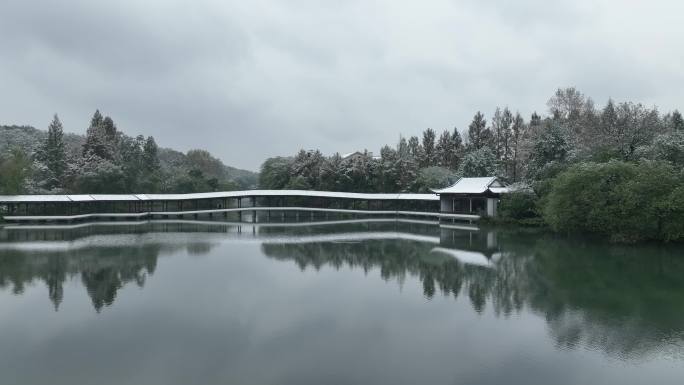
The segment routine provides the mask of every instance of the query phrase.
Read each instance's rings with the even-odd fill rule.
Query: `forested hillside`
[[[158,192],[181,193],[255,188],[257,179],[256,173],[227,166],[205,150],[191,150],[186,153],[158,147],[153,137],[129,136],[119,130],[113,120],[96,111],[85,135],[65,133],[59,118],[55,116],[46,131],[27,126],[0,126],[0,194],[41,193],[45,194],[60,193],[144,193]]]

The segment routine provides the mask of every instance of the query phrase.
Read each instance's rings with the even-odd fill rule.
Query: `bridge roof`
[[[409,200],[432,201],[440,200],[436,194],[422,194],[400,193],[385,194],[375,193],[356,193],[300,190],[245,190],[243,191],[211,192],[187,194],[113,194],[49,195],[22,195],[0,196],[0,203],[55,202],[123,201],[173,200],[183,200],[229,198],[246,197],[286,196],[334,198],[343,199],[374,200]]]

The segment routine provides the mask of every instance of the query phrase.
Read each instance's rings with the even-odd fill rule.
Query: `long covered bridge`
[[[450,213],[440,212],[440,198],[435,194],[381,194],[291,190],[248,190],[244,191],[217,192],[188,194],[108,194],[76,195],[30,195],[0,196],[0,214],[7,222],[70,221],[100,219],[148,219],[190,216],[192,217],[222,215],[226,216],[230,213],[237,213],[241,218],[243,213],[248,212],[253,221],[257,219],[257,212],[265,212],[269,217],[273,214],[284,215],[288,212],[293,212],[297,215],[304,212],[313,216],[319,213],[419,216],[470,221],[478,220],[481,215],[458,213]]]

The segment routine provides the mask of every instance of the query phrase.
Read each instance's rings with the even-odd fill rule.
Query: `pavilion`
[[[440,198],[440,212],[451,214],[472,214],[487,217],[495,217],[497,214],[497,209],[500,195],[510,191],[495,177],[477,177],[473,178],[461,178],[452,185],[442,189],[433,190]]]

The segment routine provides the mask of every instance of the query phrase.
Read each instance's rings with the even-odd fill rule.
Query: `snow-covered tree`
[[[415,136],[411,136],[408,141],[408,145],[409,151],[412,157],[418,162],[423,158],[423,149],[419,139]]]
[[[374,186],[377,186],[377,172],[379,164],[372,157],[368,151],[365,150],[360,156],[355,156],[345,160],[343,163],[344,171],[345,191],[358,192],[370,192],[374,191]]]
[[[423,132],[422,141],[422,147],[423,151],[421,160],[420,161],[422,167],[428,167],[436,165],[436,158],[435,141],[436,135],[434,129],[428,128]]]
[[[463,154],[463,143],[460,134],[455,127],[452,134],[447,130],[443,131],[437,142],[436,149],[436,164],[441,167],[454,170],[457,169]]]
[[[645,158],[660,161],[666,161],[681,169],[684,168],[684,130],[677,130],[679,131],[670,132],[656,136],[650,144],[642,147],[637,151],[640,158]]]
[[[71,172],[75,178],[77,190],[91,194],[110,193],[122,193],[129,192],[126,185],[126,181],[123,169],[111,160],[102,158],[89,151],[79,162]]]
[[[493,148],[496,158],[504,163],[507,163],[511,156],[510,142],[511,134],[511,126],[513,122],[513,116],[510,110],[507,107],[502,111],[498,106],[492,119],[492,132],[494,136],[494,148]]]
[[[52,121],[48,127],[47,136],[45,140],[38,150],[35,157],[38,164],[36,164],[40,181],[40,188],[49,191],[55,188],[59,188],[64,186],[64,175],[67,168],[65,146],[63,139],[63,127],[56,113]]]
[[[160,162],[158,156],[158,147],[153,137],[149,135],[145,141],[143,149],[143,167],[145,171],[149,174],[154,173],[159,171],[160,167]]]
[[[115,124],[112,119],[108,116],[103,119],[101,124],[103,128],[105,136],[106,136],[108,141],[112,143],[116,141],[117,135],[117,129]]]
[[[463,177],[480,177],[493,176],[497,174],[497,161],[495,155],[491,149],[487,147],[483,147],[472,151],[466,154],[461,164],[459,172]]]
[[[418,166],[418,162],[414,155],[415,151],[411,149],[412,145],[409,143],[413,142],[419,149],[419,145],[416,140],[407,142],[404,138],[401,138],[397,147],[397,160],[395,168],[398,172],[397,183],[399,191],[404,192],[411,191],[419,168]]]
[[[438,166],[448,168],[453,164],[453,158],[454,146],[452,142],[452,135],[448,130],[444,130],[440,136],[437,142],[435,150],[436,156],[436,162]]]
[[[320,174],[321,167],[324,161],[324,158],[322,154],[319,150],[302,150],[295,156],[290,170],[291,174],[291,178],[299,177],[299,176],[303,177],[308,189],[316,189],[320,184]],[[298,183],[299,188],[303,187],[302,183]]]
[[[382,147],[380,153],[381,157],[378,169],[379,174],[376,178],[378,185],[376,191],[389,192],[395,192],[400,190],[399,181],[401,172],[399,158],[399,152],[387,145]]]
[[[458,179],[456,174],[454,171],[447,168],[436,166],[424,168],[419,171],[415,182],[414,191],[420,193],[430,193],[432,190],[446,187],[454,183]]]
[[[141,191],[157,192],[161,183],[161,167],[158,155],[158,147],[153,137],[148,135],[144,143],[142,151],[142,172],[140,184],[141,186]],[[214,186],[214,190],[218,189],[219,185],[219,178],[210,178],[216,181],[216,185]]]
[[[469,126],[467,137],[467,146],[469,150],[477,150],[487,146],[491,147],[493,136],[490,129],[486,126],[486,121],[483,114],[478,110]]]
[[[456,127],[454,127],[451,140],[452,147],[451,156],[452,163],[448,167],[455,170],[458,168],[463,157],[465,149],[461,135]]]
[[[600,115],[600,135],[596,140],[592,152],[598,155],[598,159],[617,157],[623,160],[633,160],[635,152],[638,148],[651,142],[655,136],[665,131],[656,108],[650,109],[640,104],[628,103],[621,103],[616,106],[610,99]]]
[[[104,121],[100,112],[97,109],[91,120],[91,123],[86,133],[86,139],[83,148],[83,157],[89,159],[92,154],[103,159],[113,160],[115,149],[105,130]]]
[[[554,95],[547,103],[549,110],[549,112],[554,119],[574,121],[579,120],[582,114],[582,111],[586,104],[586,97],[574,87],[570,87],[566,88],[558,88]]]
[[[320,173],[320,189],[326,191],[343,191],[343,187],[346,183],[345,180],[343,160],[339,153],[335,153],[330,157],[326,158],[321,166]]]
[[[670,121],[671,127],[673,131],[684,131],[684,120],[681,113],[677,110],[676,110],[672,112]]]
[[[540,136],[534,139],[534,144],[530,156],[527,173],[529,178],[538,180],[539,179],[553,176],[560,170],[566,167],[570,159],[574,149],[569,138],[569,129],[556,121],[550,123]]]
[[[511,127],[511,136],[510,140],[511,158],[507,168],[507,176],[511,181],[516,182],[518,181],[522,170],[521,164],[522,142],[525,135],[526,126],[524,120],[520,114],[516,112],[516,114]]]

